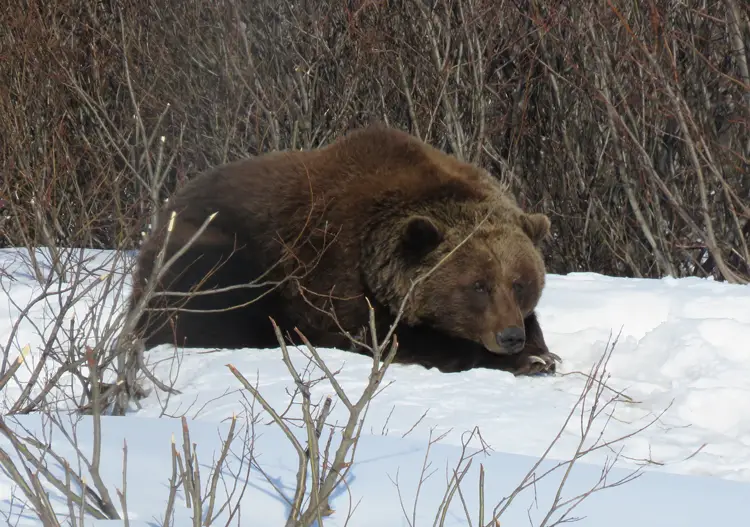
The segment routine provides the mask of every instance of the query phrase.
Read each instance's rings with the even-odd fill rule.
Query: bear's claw
[[[541,358],[537,356],[533,355],[529,357],[529,358],[532,363],[539,363],[543,365],[546,365],[546,362]]]
[[[517,367],[514,373],[516,376],[523,375],[550,374],[554,374],[556,370],[556,363],[563,360],[556,354],[548,351],[535,355],[522,355],[519,359]]]

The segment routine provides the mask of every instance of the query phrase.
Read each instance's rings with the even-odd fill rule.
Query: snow
[[[734,525],[747,516],[746,504],[750,496],[750,288],[695,278],[627,279],[584,273],[564,275],[549,275],[538,313],[549,347],[565,360],[554,377],[518,377],[486,369],[448,375],[412,366],[392,366],[385,377],[385,386],[370,405],[350,475],[330,503],[336,511],[324,524],[345,525],[349,507],[356,507],[350,525],[403,525],[432,523],[446,488],[446,478],[459,461],[466,435],[478,428],[468,450],[478,452],[482,441],[492,450],[476,454],[446,517],[446,525],[467,525],[462,498],[473,524],[477,524],[479,464],[485,471],[486,522],[495,504],[512,490],[560,432],[538,474],[575,454],[585,420],[577,403],[591,368],[614,341],[602,395],[606,402],[621,394],[594,422],[585,446],[626,438],[587,454],[575,465],[563,493],[565,500],[596,484],[603,467],[617,461],[608,476],[610,482],[642,469],[639,478],[589,496],[571,514],[583,518],[578,525]],[[128,510],[130,518],[151,526],[163,515],[171,471],[170,442],[173,434],[179,450],[183,444],[179,416],[186,415],[202,466],[204,486],[233,414],[245,434],[253,400],[226,366],[234,365],[280,413],[287,408],[294,383],[277,350],[171,350],[164,345],[146,354],[157,378],[174,381],[181,394],[167,396],[155,390],[128,417],[103,417],[102,474],[112,489],[121,488],[123,439],[128,443]],[[0,344],[4,347],[22,309],[41,291],[17,249],[0,250]],[[254,426],[253,450],[264,472],[291,497],[295,482],[296,454],[284,435],[263,416]],[[40,329],[51,325],[64,302],[54,299],[36,304],[22,321],[8,356],[11,361],[29,343],[30,357],[0,398],[4,411],[16,398],[41,353]],[[243,497],[241,525],[282,525],[288,507],[254,466]],[[501,525],[538,525],[551,505],[567,464],[520,495],[501,519]],[[349,397],[359,397],[372,365],[367,358],[337,350],[319,350]],[[85,324],[87,313],[108,286],[102,276],[112,254],[88,251],[91,289],[64,317]],[[0,472],[0,519],[12,511],[11,525],[18,519],[20,492]],[[335,403],[328,422],[342,424],[348,414],[326,381],[312,387],[313,403],[332,395]],[[40,432],[44,420],[38,413],[5,419],[11,428],[22,425]],[[91,418],[76,418],[80,449],[91,452]],[[53,434],[52,446],[74,464],[76,454],[59,433]],[[418,486],[429,437],[441,439],[429,449],[431,478]],[[124,305],[127,291],[105,297],[101,313]],[[190,523],[191,514],[178,495],[175,525]],[[290,348],[291,358],[300,371],[308,364],[304,352]],[[228,465],[235,470],[241,465],[239,438]],[[42,525],[27,511],[20,515],[19,525]],[[64,376],[57,385],[61,392],[70,389],[71,380]],[[51,488],[61,515],[68,507]],[[0,447],[14,455],[6,439],[0,436]],[[413,514],[416,488],[421,491]],[[298,405],[288,411],[300,416]],[[256,402],[252,411],[262,415]]]

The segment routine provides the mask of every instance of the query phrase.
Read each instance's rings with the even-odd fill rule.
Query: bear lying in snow
[[[139,320],[137,330],[147,348],[163,343],[202,348],[260,348],[279,347],[269,317],[274,319],[284,334],[297,340],[296,327],[316,346],[352,349],[352,340],[343,334],[361,335],[368,326],[369,304],[375,309],[378,337],[382,338],[395,319],[413,280],[445,260],[415,287],[396,330],[399,346],[395,362],[454,372],[480,367],[526,374],[555,371],[557,356],[548,350],[534,311],[545,284],[545,267],[539,248],[551,225],[546,215],[523,213],[509,193],[485,171],[450,156],[401,131],[376,124],[350,133],[328,146],[317,150],[276,152],[224,165],[190,180],[160,213],[159,226],[140,250],[130,307],[140,300],[166,238],[165,263],[194,238],[192,244],[154,284],[156,294]],[[170,235],[165,238],[172,210],[177,212]]]

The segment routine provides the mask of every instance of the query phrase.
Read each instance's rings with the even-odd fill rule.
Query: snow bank
[[[429,434],[445,436],[431,451],[436,472],[423,489],[417,512],[418,524],[431,523],[445,487],[445,462],[458,458],[462,435],[476,427],[494,452],[490,457],[476,458],[466,478],[465,491],[474,523],[479,462],[484,463],[488,496],[495,503],[554,439],[581,393],[586,373],[619,334],[608,368],[610,375],[604,395],[624,394],[608,421],[603,418],[594,428],[605,440],[633,433],[664,412],[650,428],[609,449],[603,448],[585,457],[570,485],[585,486],[616,453],[620,453],[617,472],[645,468],[642,478],[588,498],[574,515],[589,515],[582,525],[715,525],[738,520],[750,493],[750,427],[750,288],[694,278],[651,280],[613,278],[589,273],[562,276],[551,275],[538,312],[550,348],[565,359],[556,377],[518,378],[503,372],[480,370],[449,375],[416,367],[392,366],[385,379],[389,384],[371,404],[351,483],[352,500],[361,500],[352,524],[407,525],[392,480],[398,472],[410,518],[415,488]],[[277,350],[189,351],[174,356],[166,346],[154,349],[148,356],[157,376],[174,379],[181,394],[168,397],[155,393],[142,402],[144,408],[125,418],[105,418],[105,458],[115,464],[106,473],[119,486],[122,438],[129,438],[131,516],[149,523],[163,508],[163,495],[170,471],[169,436],[179,431],[179,421],[166,417],[186,414],[207,464],[217,449],[217,427],[226,427],[225,420],[246,410],[249,398],[225,365],[231,363],[258,387],[269,403],[279,410],[286,408],[293,384]],[[17,251],[0,250],[1,281],[6,298],[0,298],[0,341],[3,347],[20,311],[40,288],[19,263]],[[264,426],[256,445],[271,475],[286,486],[293,485],[294,457],[280,432]],[[253,525],[279,525],[285,509],[279,498],[251,473],[243,516],[250,513]],[[371,363],[366,358],[336,350],[320,350],[348,394],[358,395],[365,386]],[[27,342],[31,347],[30,365],[39,356],[40,340],[33,325],[53,320],[56,302],[35,306],[12,345],[11,360]],[[581,419],[573,418],[550,453],[551,463],[569,458],[580,442]],[[526,516],[532,493],[516,503],[503,525],[529,524]],[[10,508],[10,483],[0,474],[0,512]],[[555,488],[540,486],[532,518],[545,511],[543,502]],[[462,525],[467,522],[457,499],[448,524]],[[8,402],[20,393],[20,386],[10,383],[1,398]],[[322,382],[313,391],[314,401],[334,392]],[[338,511],[346,510],[349,496],[341,493],[332,504]],[[341,422],[346,412],[337,404],[329,420]],[[291,349],[295,363],[304,367],[304,355]],[[253,511],[267,511],[267,524]],[[339,525],[339,512],[327,524]],[[85,299],[75,312],[86,313]],[[109,302],[106,308],[122,304],[122,299]],[[26,366],[18,373],[21,379],[29,374]],[[33,424],[36,416],[26,416],[24,422]],[[108,255],[94,254],[99,263]]]

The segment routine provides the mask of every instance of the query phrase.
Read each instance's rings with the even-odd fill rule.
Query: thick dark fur
[[[315,346],[351,349],[350,339],[342,335],[341,327],[358,336],[368,324],[367,299],[374,306],[380,338],[393,321],[413,279],[433,267],[469,234],[473,234],[426,280],[416,288],[397,330],[399,345],[396,362],[418,364],[448,372],[484,367],[520,373],[554,372],[556,356],[548,351],[534,311],[544,286],[544,265],[538,247],[550,228],[546,215],[522,213],[506,190],[483,171],[431,147],[406,133],[378,125],[355,131],[319,150],[277,152],[225,165],[191,180],[173,197],[161,213],[159,226],[140,250],[131,305],[140,300],[164,239],[171,212],[178,212],[166,247],[165,262],[191,238],[210,215],[217,213],[204,232],[157,283],[156,291],[204,291],[258,281],[260,286],[192,297],[157,296],[149,307],[180,306],[181,312],[150,310],[139,320],[138,330],[148,348],[166,342],[188,347],[263,348],[278,346],[269,317],[274,319],[285,334],[296,338],[293,329],[298,328]],[[525,328],[525,348],[512,354],[495,342],[497,333],[513,325]],[[221,309],[245,303],[244,307],[212,313],[194,313],[187,310]]]

